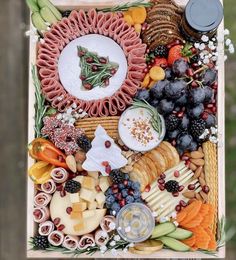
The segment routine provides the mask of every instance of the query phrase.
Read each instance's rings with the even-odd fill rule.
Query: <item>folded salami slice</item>
[[[108,216],[103,217],[103,218],[100,223],[100,226],[102,230],[108,233],[112,231],[116,228],[116,220],[114,216],[106,215]]]
[[[49,221],[45,221],[47,222],[44,222],[40,224],[39,223],[39,227],[38,231],[41,236],[47,236],[54,230],[54,226],[53,222]]]
[[[58,167],[60,168],[54,168],[51,172],[51,174],[50,174],[52,178],[54,181],[54,182],[58,183],[62,183],[66,181],[68,177],[68,173],[64,168]]]
[[[62,244],[63,247],[67,249],[72,250],[72,251],[77,249],[79,244],[79,238],[76,236],[67,235],[67,237],[66,235]]]
[[[42,192],[38,193],[34,198],[34,205],[37,207],[46,207],[49,203],[51,200],[52,196],[49,194]]]
[[[46,207],[36,207],[33,211],[33,218],[36,223],[40,223],[44,222],[48,220],[50,216],[49,209]]]
[[[80,239],[78,246],[79,249],[86,249],[91,246],[95,246],[95,240],[93,235],[91,234],[86,234],[88,235],[83,235]]]
[[[95,234],[95,243],[99,246],[103,246],[107,244],[109,240],[109,236],[107,232],[101,229],[100,229],[96,231]]]
[[[49,179],[48,181],[41,185],[41,190],[46,193],[49,194],[51,194],[55,192],[56,190],[56,185],[54,181],[52,180],[54,179]]]
[[[58,230],[51,232],[48,237],[48,240],[51,245],[55,246],[59,246],[63,243],[64,239],[64,234],[60,231],[56,231]]]

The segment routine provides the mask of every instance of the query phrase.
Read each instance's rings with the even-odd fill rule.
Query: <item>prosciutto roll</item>
[[[100,225],[101,229],[106,232],[108,233],[112,231],[116,228],[116,220],[114,216],[110,216],[108,215],[106,216],[101,220]]]
[[[98,246],[102,246],[106,245],[109,240],[109,236],[107,232],[106,232],[101,229],[99,230],[97,230],[95,234],[95,242]]]
[[[47,222],[44,222],[40,224],[39,223],[39,227],[38,231],[41,236],[47,236],[54,230],[54,226],[53,222],[49,221],[45,221]]]
[[[64,239],[64,234],[60,231],[54,230],[56,231],[51,232],[48,237],[48,240],[51,245],[55,246],[59,246],[63,243]]]
[[[48,220],[50,216],[49,209],[46,207],[35,207],[35,209],[33,211],[33,218],[36,223],[42,223]]]
[[[67,237],[66,235],[62,244],[63,247],[69,250],[73,250],[72,251],[77,249],[79,244],[79,238],[76,236],[67,235]]]
[[[78,246],[79,249],[86,249],[91,246],[95,246],[95,240],[93,235],[91,234],[86,234],[88,235],[83,235],[80,240]]]
[[[51,194],[55,192],[56,190],[56,185],[54,181],[52,180],[54,179],[49,179],[48,181],[41,185],[41,190],[46,193],[49,194]]]
[[[59,167],[60,168],[54,168],[51,172],[51,174],[50,174],[55,183],[61,183],[65,182],[68,178],[68,174],[69,175],[67,171],[63,168]]]
[[[51,200],[52,196],[49,194],[43,193],[45,192],[41,192],[37,194],[34,198],[34,205],[37,207],[46,207],[49,203]]]

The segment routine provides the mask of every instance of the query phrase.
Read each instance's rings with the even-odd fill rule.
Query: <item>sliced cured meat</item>
[[[50,216],[49,209],[46,207],[35,207],[33,211],[33,218],[36,223],[40,223],[44,222],[48,220]]]
[[[115,230],[116,226],[116,220],[114,216],[112,216],[108,215],[104,217],[100,223],[100,226],[102,230],[108,233],[113,232],[111,231]]]
[[[91,246],[95,246],[95,240],[93,235],[91,234],[86,234],[88,235],[84,235],[80,238],[78,246],[79,249],[86,249]]]
[[[48,221],[44,222],[40,224],[39,223],[39,227],[38,231],[41,236],[47,236],[53,231],[55,226],[54,225],[52,221]]]
[[[53,194],[56,190],[56,185],[53,179],[49,179],[48,181],[43,184],[41,184],[41,190],[46,193],[49,194]]]
[[[66,235],[62,244],[63,247],[69,250],[73,251],[77,249],[78,247],[79,238],[76,236],[67,235],[67,237]]]
[[[100,229],[96,231],[95,234],[95,243],[99,246],[104,246],[108,243],[109,239],[109,236],[107,232],[101,229]]]
[[[50,174],[52,179],[53,179],[55,183],[61,183],[65,182],[68,178],[69,174],[68,173],[64,168],[58,167],[59,168],[54,168],[51,172]]]
[[[59,246],[63,243],[64,239],[64,234],[60,231],[56,231],[58,230],[51,232],[48,237],[48,240],[51,245],[55,246]]]
[[[34,205],[37,207],[46,207],[49,203],[51,200],[52,196],[49,194],[42,192],[38,193],[34,198]]]

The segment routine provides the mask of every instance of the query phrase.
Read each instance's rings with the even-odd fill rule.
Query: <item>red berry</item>
[[[122,195],[123,194],[119,193],[117,194],[117,198],[119,201],[122,200]]]
[[[179,192],[174,192],[172,193],[173,197],[178,197],[179,196]]]
[[[53,222],[55,226],[59,225],[59,224],[61,220],[60,218],[55,218],[53,221]]]
[[[184,186],[182,184],[180,187],[179,185],[178,191],[180,192],[184,190]]]
[[[177,179],[180,175],[180,172],[176,170],[174,173],[174,175]]]
[[[80,78],[82,81],[86,80],[86,76],[82,75],[81,74]]]
[[[105,168],[105,172],[108,174],[110,174],[112,170],[110,165],[107,165]]]
[[[165,180],[163,179],[158,179],[158,183],[160,184],[164,184],[165,182]]]
[[[183,118],[184,112],[182,111],[180,112],[178,112],[177,115],[178,118]]]
[[[111,74],[114,75],[117,71],[118,70],[114,68],[111,70]]]
[[[118,188],[113,188],[112,191],[114,194],[118,193],[119,192]]]
[[[128,194],[132,196],[134,193],[134,192],[131,188],[128,192]]]
[[[112,187],[113,188],[115,189],[119,187],[118,186],[117,184],[113,184]]]
[[[198,68],[199,67],[198,63],[193,63],[192,66],[194,69]]]
[[[87,59],[86,57],[86,62],[88,63],[92,63],[94,61],[92,57],[88,57]]]
[[[194,80],[191,84],[192,88],[197,88],[198,87],[198,83],[195,81]]]
[[[111,143],[108,139],[106,142],[105,140],[105,146],[106,148],[110,148],[111,147]]]
[[[103,161],[102,163],[102,167],[103,166],[105,167],[109,165],[109,162],[107,161]]]
[[[94,72],[98,71],[98,67],[95,65],[92,66],[92,71]]]
[[[203,192],[207,194],[208,194],[210,190],[209,187],[210,186],[204,185],[202,188]]]
[[[207,112],[203,112],[201,116],[203,120],[207,120],[209,115]]]
[[[195,190],[195,184],[189,184],[188,187],[189,190]]]
[[[72,211],[72,207],[67,207],[66,210],[67,214],[69,214],[70,215]]]
[[[128,185],[128,180],[124,180],[123,184],[126,186]]]
[[[107,59],[105,58],[100,58],[99,61],[101,64],[106,64],[107,63]]]
[[[159,184],[158,186],[161,191],[164,191],[165,189],[165,187],[164,186]]]
[[[151,187],[149,183],[145,188],[145,192],[149,192],[151,189]]]
[[[58,226],[57,230],[60,231],[64,230],[65,228],[66,227],[62,224]]]
[[[181,207],[186,207],[187,205],[187,203],[185,201],[181,200],[179,204]]]
[[[189,68],[188,70],[187,68],[187,75],[191,77],[193,77],[194,73],[193,69]]]
[[[179,205],[178,204],[175,208],[176,211],[179,212],[181,211],[181,206]]]
[[[189,160],[185,162],[186,167],[188,167],[188,169],[191,163]]]
[[[126,199],[122,199],[119,203],[120,207],[124,207],[126,203],[125,200]]]
[[[163,172],[160,176],[161,179],[165,179],[166,177],[166,176]]]
[[[60,195],[61,197],[65,197],[66,195],[66,191],[64,189],[60,191]]]
[[[92,89],[92,85],[90,83],[87,83],[83,84],[84,88],[88,90],[91,90]]]

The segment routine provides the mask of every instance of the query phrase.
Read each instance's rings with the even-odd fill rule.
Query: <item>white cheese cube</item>
[[[95,179],[98,179],[99,175],[99,172],[95,171],[88,171],[87,173],[89,174],[87,175]]]
[[[78,177],[75,178],[73,179],[81,184],[83,183],[84,176],[76,176]]]
[[[80,193],[80,198],[84,200],[89,202],[93,202],[94,201],[96,196],[96,192],[95,191],[83,188],[81,188]]]
[[[91,210],[98,208],[97,207],[97,202],[95,201],[91,202],[89,202],[88,205],[88,209]]]
[[[79,193],[72,193],[74,194],[70,193],[69,195],[71,203],[74,204],[72,203],[76,203],[80,202],[80,200]]]
[[[104,193],[109,187],[110,186],[109,181],[109,177],[108,177],[103,176],[99,178],[99,186]]]
[[[97,200],[98,205],[100,205],[106,202],[105,201],[106,198],[103,192],[98,192],[95,198],[96,202]]]

